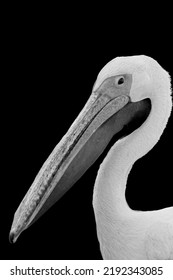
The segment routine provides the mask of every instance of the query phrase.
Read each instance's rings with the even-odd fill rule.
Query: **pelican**
[[[138,112],[147,116],[141,126],[128,135],[116,142],[112,147],[101,165],[95,182],[93,196],[93,205],[96,222],[97,234],[103,259],[124,259],[128,260],[139,259],[173,259],[173,207],[150,211],[135,211],[130,208],[126,200],[125,194],[127,179],[133,164],[151,150],[158,141],[166,126],[172,109],[171,86],[169,74],[151,57],[143,56],[117,57],[104,66],[98,75],[90,97],[82,110],[65,135],[57,145],[43,165],[15,213],[9,237],[13,244],[22,232],[26,229],[42,215],[57,201],[65,194],[94,162],[102,152],[112,137],[134,118]],[[150,110],[147,100],[151,102]]]

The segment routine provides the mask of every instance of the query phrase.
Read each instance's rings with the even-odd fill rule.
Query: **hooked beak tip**
[[[9,237],[9,242],[12,244],[16,243],[15,242],[15,236],[14,232],[10,232]]]

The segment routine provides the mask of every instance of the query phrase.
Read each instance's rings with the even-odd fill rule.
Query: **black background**
[[[66,132],[85,104],[90,94],[97,75],[104,65],[116,56],[121,56],[145,54],[154,58],[171,74],[173,73],[172,54],[171,42],[167,40],[167,33],[158,27],[146,32],[147,28],[137,30],[127,24],[114,24],[111,33],[108,27],[102,26],[96,21],[94,26],[87,17],[85,24],[81,23],[82,15],[75,23],[74,18],[63,17],[58,21],[56,16],[48,12],[34,14],[33,10],[31,14],[24,13],[19,16],[14,16],[10,23],[6,22],[8,31],[6,35],[4,55],[5,59],[4,75],[5,85],[4,102],[2,102],[3,116],[2,120],[4,128],[3,138],[8,146],[1,151],[6,153],[6,160],[4,164],[5,170],[3,174],[5,181],[2,185],[1,198],[1,242],[0,259],[101,259],[96,233],[96,228],[92,204],[93,187],[98,168],[106,154],[97,161],[66,195],[57,203],[41,218],[24,232],[15,244],[9,244],[8,237],[14,213],[41,166],[57,143]],[[172,146],[173,138],[172,134],[173,118],[172,115],[161,139],[151,152],[135,164],[128,180],[127,195],[127,200],[132,209],[151,210],[173,205],[171,188],[172,182]]]

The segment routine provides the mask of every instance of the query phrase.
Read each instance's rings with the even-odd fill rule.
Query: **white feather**
[[[134,211],[128,207],[125,197],[125,192],[128,175],[135,161],[142,157],[152,149],[159,139],[165,128],[170,115],[172,107],[171,90],[171,84],[169,74],[153,59],[146,56],[136,56],[132,57],[119,57],[114,59],[103,68],[99,74],[94,89],[107,77],[120,74],[131,73],[133,78],[133,82],[130,94],[131,100],[134,102],[147,98],[151,98],[152,108],[148,118],[141,127],[123,139],[118,141],[110,150],[99,169],[94,188],[93,200],[93,204],[97,227],[97,233],[100,244],[100,248],[104,259],[173,259],[173,207],[166,208],[156,211]]]

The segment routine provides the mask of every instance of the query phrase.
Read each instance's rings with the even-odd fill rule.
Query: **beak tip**
[[[9,235],[9,242],[12,244],[14,244],[16,240],[15,235],[13,231],[11,231]]]

